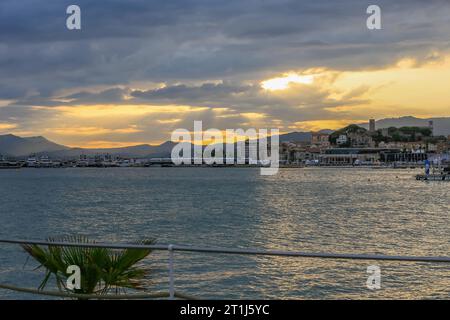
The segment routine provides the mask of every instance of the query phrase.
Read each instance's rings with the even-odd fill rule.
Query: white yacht
[[[39,167],[51,167],[53,166],[53,162],[50,160],[48,156],[44,155],[45,156],[41,156],[39,160]]]
[[[27,160],[26,163],[27,167],[37,167],[38,165],[37,157],[34,155],[30,155]]]

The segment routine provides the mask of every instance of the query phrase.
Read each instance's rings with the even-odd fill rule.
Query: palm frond
[[[147,275],[148,270],[142,266],[136,265],[147,257],[152,251],[149,249],[110,249],[104,248],[55,245],[44,246],[24,244],[23,249],[43,267],[46,269],[45,275],[43,280],[39,287],[40,290],[44,289],[47,285],[50,278],[54,276],[57,286],[62,290],[68,290],[66,287],[66,279],[71,275],[66,274],[67,267],[71,265],[76,265],[80,267],[81,273],[81,288],[73,291],[77,293],[84,293],[89,294],[93,293],[106,294],[112,290],[119,292],[123,291],[127,288],[141,289],[141,280]],[[49,242],[94,243],[96,242],[83,236],[67,236],[66,237],[48,238]],[[132,244],[151,245],[155,243],[156,239],[143,239]]]

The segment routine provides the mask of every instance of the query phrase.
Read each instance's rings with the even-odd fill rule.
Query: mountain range
[[[169,141],[163,143],[159,145],[153,145],[145,144],[119,148],[103,148],[99,149],[77,148],[73,148],[55,143],[41,136],[35,137],[21,137],[10,134],[5,135],[0,135],[0,155],[22,158],[27,157],[31,154],[39,156],[46,155],[52,158],[77,158],[81,155],[87,155],[108,154],[116,156],[138,158],[151,157],[155,158],[162,157],[170,157],[171,151],[173,147],[176,143]],[[293,141],[311,141],[312,132],[293,132],[280,135],[280,142]]]
[[[0,155],[24,158],[32,154],[39,156],[46,155],[52,158],[78,158],[81,154],[91,156],[101,154],[108,154],[116,156],[135,158],[141,158],[150,157],[154,158],[165,157],[170,157],[172,149],[176,143],[169,141],[163,143],[159,145],[153,145],[145,144],[133,146],[117,148],[101,148],[97,149],[79,148],[72,148],[54,143],[41,136],[37,137],[20,137],[10,134],[6,135],[0,135]],[[309,132],[293,132],[279,136],[281,142],[290,141],[310,141],[312,134]]]
[[[35,137],[20,137],[10,134],[5,135],[0,135],[0,155],[16,157],[27,157],[31,154],[42,155],[47,155],[54,158],[76,158],[83,154],[87,155],[106,154],[125,157],[151,157],[155,158],[162,157],[169,157],[172,149],[175,143],[170,141],[165,142],[159,145],[151,145],[145,144],[119,148],[94,149],[80,148],[72,148],[52,142],[41,136]],[[428,122],[432,120],[434,124],[434,135],[450,135],[450,117],[423,119],[407,116],[405,117],[383,119],[376,121],[376,127],[380,128],[410,126],[428,126]],[[292,132],[280,135],[280,142],[295,141],[311,142],[312,132]],[[320,132],[330,134],[333,130],[321,130]],[[363,127],[368,128],[368,123],[358,124]]]
[[[376,129],[395,127],[400,128],[398,127],[412,126],[423,127],[428,126],[429,121],[433,121],[434,135],[441,135],[446,136],[450,135],[450,117],[429,118],[425,119],[408,116],[397,118],[387,118],[376,121]],[[368,123],[357,124],[359,125],[367,129],[368,129],[369,125]]]
[[[157,157],[165,157],[169,155],[175,143],[169,141],[162,144],[154,146],[145,144],[119,148],[105,148],[99,149],[77,148],[72,148],[54,143],[43,137],[20,137],[10,134],[6,135],[0,135],[0,154],[2,155],[16,157],[27,157],[31,154],[34,154],[38,156],[47,155],[50,157],[69,158],[77,158],[82,154],[87,155],[108,154],[125,157],[144,157],[148,156]]]
[[[43,137],[32,137],[24,138],[16,136],[11,134],[5,135],[0,135],[0,154],[12,156],[23,156],[43,152],[58,152],[70,150],[70,148],[50,141]]]

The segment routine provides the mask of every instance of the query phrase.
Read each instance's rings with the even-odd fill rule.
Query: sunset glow
[[[262,88],[266,90],[272,91],[281,90],[285,90],[289,88],[290,84],[312,84],[314,80],[314,75],[301,75],[293,73],[288,73],[283,76],[276,78],[266,80],[261,83]]]
[[[353,123],[366,123],[370,118],[379,119],[408,116],[427,118],[450,116],[450,51],[447,45],[449,28],[447,7],[442,6],[435,21],[429,18],[436,15],[435,7],[426,5],[426,9],[410,12],[411,7],[400,5],[394,10],[398,18],[383,30],[367,30],[364,19],[365,10],[357,18],[350,10],[337,12],[314,3],[318,10],[295,11],[292,16],[282,9],[276,17],[264,11],[264,7],[250,9],[256,20],[237,9],[231,21],[225,16],[211,18],[214,12],[207,10],[196,17],[186,16],[187,21],[180,23],[178,15],[171,11],[166,14],[177,16],[171,28],[165,29],[157,36],[152,24],[135,17],[136,11],[129,12],[131,30],[143,30],[138,34],[116,34],[104,23],[96,25],[97,34],[85,37],[84,32],[68,33],[57,24],[36,29],[28,20],[4,30],[5,46],[0,48],[3,60],[0,82],[0,134],[13,134],[21,136],[43,136],[65,146],[117,146],[130,142],[152,144],[170,139],[170,133],[177,128],[192,130],[193,122],[201,119],[208,128],[276,128],[283,132],[334,129]],[[311,12],[317,12],[317,18],[323,9],[328,15],[337,17],[316,24],[309,20]],[[30,43],[27,33],[40,40]],[[413,22],[415,26],[414,33],[406,32]],[[254,21],[268,21],[268,26],[260,25]],[[299,2],[298,7],[310,6]],[[273,4],[272,9],[284,7]],[[53,15],[48,21],[57,21]],[[436,31],[430,38],[430,30]],[[238,2],[236,8],[244,5]]]

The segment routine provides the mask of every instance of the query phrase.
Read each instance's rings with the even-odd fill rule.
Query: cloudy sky
[[[170,139],[170,133],[177,128],[192,129],[194,120],[203,120],[204,128],[279,128],[282,132],[336,128],[355,122],[362,122],[368,119],[412,115],[420,117],[450,116],[450,3],[446,0],[370,0],[226,0],[127,0],[84,1],[80,0],[1,0],[0,5],[0,134],[11,133],[23,136],[42,135],[61,144],[86,147],[107,147],[160,142]],[[82,30],[69,31],[66,27],[66,7],[74,3],[81,7]],[[368,30],[366,26],[366,9],[372,3],[382,8],[382,30]]]

